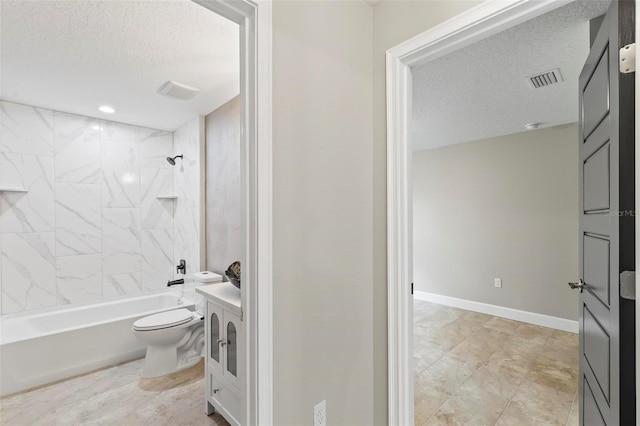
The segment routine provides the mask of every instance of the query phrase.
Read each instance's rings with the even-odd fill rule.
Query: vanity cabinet
[[[232,425],[240,425],[241,404],[240,381],[244,373],[243,362],[243,330],[242,313],[240,301],[240,291],[230,283],[218,283],[197,288],[197,292],[206,297],[205,333],[206,337],[205,390],[205,401],[207,415],[217,411]]]

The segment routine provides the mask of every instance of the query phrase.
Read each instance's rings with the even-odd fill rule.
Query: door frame
[[[191,0],[196,3],[240,25],[240,84],[242,119],[241,144],[243,272],[242,303],[244,330],[244,379],[241,383],[242,406],[241,425],[271,425],[273,421],[273,401],[272,348],[273,344],[272,313],[272,79],[272,3],[267,0]]]
[[[506,0],[498,2],[487,1],[457,16],[388,50],[386,54],[387,160],[387,233],[388,299],[388,418],[390,425],[414,425],[413,351],[413,299],[411,293],[413,250],[412,244],[411,145],[409,138],[412,98],[412,74],[411,67],[425,63],[570,3],[572,0]],[[640,156],[637,148],[636,170],[638,182],[640,180]],[[636,92],[640,101],[638,76],[636,72]],[[640,210],[640,189],[637,184],[638,195],[636,200]],[[640,315],[636,313],[636,323],[640,325]],[[636,215],[636,222],[640,224],[640,220]],[[636,337],[640,328],[636,327]],[[640,140],[640,131],[636,128]]]
[[[640,241],[640,125],[640,108],[637,107],[640,103],[640,65],[640,55],[636,54],[636,61],[635,84],[635,102],[636,108],[635,125],[635,171],[636,193],[635,191],[636,203],[635,211],[636,217],[635,221],[636,231],[636,270],[640,264],[640,250],[638,250],[638,241]],[[635,329],[636,331],[636,418],[638,418],[638,410],[640,406],[640,392],[637,391],[640,389],[640,358],[637,354],[640,354],[640,313],[636,302]],[[636,0],[635,35],[637,44],[640,37],[640,9]],[[636,295],[640,286],[640,276],[636,273]]]

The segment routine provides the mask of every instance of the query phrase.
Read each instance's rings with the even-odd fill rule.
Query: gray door
[[[633,13],[634,1],[613,2],[592,45],[591,50],[580,77],[580,202],[580,267],[581,281],[579,313],[580,327],[580,354],[579,377],[580,401],[580,423],[584,425],[604,425],[611,426],[635,424],[635,345],[633,323],[634,303],[620,298],[619,275],[623,270],[634,270],[633,163],[633,126],[633,74],[624,76],[619,73],[618,56],[619,48],[633,39]]]

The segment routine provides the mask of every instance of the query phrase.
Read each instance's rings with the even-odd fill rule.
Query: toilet
[[[202,357],[205,343],[204,336],[204,318],[201,304],[196,307],[196,312],[183,308],[175,309],[147,316],[134,322],[132,329],[136,339],[147,346],[145,360],[142,374],[142,378],[152,378],[166,375],[192,366],[198,363]],[[198,286],[222,281],[222,276],[205,271],[194,274],[194,280]]]

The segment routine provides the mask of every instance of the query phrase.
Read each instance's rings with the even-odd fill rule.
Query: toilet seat
[[[140,319],[134,322],[133,327],[133,331],[150,331],[174,327],[185,324],[197,318],[197,314],[184,308],[172,310],[151,315]]]

